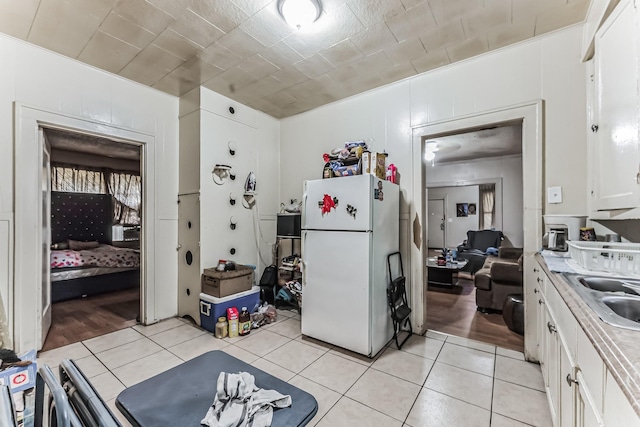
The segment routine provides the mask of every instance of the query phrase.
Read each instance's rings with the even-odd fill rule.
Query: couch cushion
[[[477,272],[474,277],[474,284],[476,288],[487,291],[491,290],[491,281],[490,268],[483,268]]]
[[[493,282],[517,285],[521,285],[523,280],[523,274],[517,262],[510,262],[496,261],[490,265],[490,276]]]

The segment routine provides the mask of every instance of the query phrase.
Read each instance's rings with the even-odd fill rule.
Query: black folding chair
[[[397,348],[400,349],[412,335],[412,327],[410,318],[411,310],[407,302],[406,289],[406,279],[404,275],[401,252],[395,252],[388,255],[387,260],[389,275],[391,282],[387,290],[387,299],[391,312],[391,317],[393,324],[394,333],[393,337],[396,342]],[[399,262],[400,276],[392,280],[391,263],[391,258],[396,255],[398,256]],[[400,332],[408,332],[407,336],[400,343],[398,339]]]

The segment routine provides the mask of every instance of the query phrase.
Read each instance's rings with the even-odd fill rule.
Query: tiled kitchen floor
[[[309,425],[338,427],[343,426],[470,426],[489,427],[552,426],[539,366],[525,362],[521,353],[474,341],[430,331],[425,337],[414,335],[400,351],[390,344],[372,360],[312,339],[302,337],[300,331],[300,317],[295,311],[279,311],[278,321],[245,337],[220,340],[208,332],[175,317],[147,327],[139,325],[39,354],[38,362],[47,364],[53,369],[64,358],[74,359],[125,426],[129,425],[114,406],[115,397],[126,388],[208,351],[222,350],[294,385],[312,394],[319,403],[318,413]]]

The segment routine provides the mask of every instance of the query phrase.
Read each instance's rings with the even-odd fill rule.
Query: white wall
[[[146,160],[153,163],[154,174],[145,178],[154,180],[154,186],[159,190],[155,196],[155,217],[152,224],[147,224],[148,230],[155,235],[155,246],[147,249],[147,260],[154,269],[148,280],[155,282],[158,298],[153,302],[156,319],[161,319],[175,315],[177,304],[176,280],[177,210],[176,200],[178,180],[177,173],[178,141],[178,99],[153,89],[134,83],[15,39],[0,34],[0,55],[2,62],[0,69],[0,166],[0,219],[12,222],[14,210],[13,197],[20,197],[20,182],[15,192],[13,163],[14,143],[14,103],[19,103],[55,113],[151,135],[153,139],[155,158]],[[1,288],[4,305],[13,313],[11,287]],[[15,263],[31,255],[18,252],[15,256]],[[0,265],[4,265],[8,262],[3,250]]]
[[[506,239],[515,247],[523,247],[524,239],[523,206],[522,156],[504,156],[496,158],[479,159],[471,162],[456,162],[428,167],[426,175],[427,187],[440,187],[446,185],[456,185],[488,183],[496,182],[496,209],[495,228],[503,231]],[[432,198],[432,193],[429,189],[429,198]]]
[[[458,217],[456,209],[458,203],[475,203],[477,209],[479,197],[479,185],[470,185],[466,186],[428,188],[428,199],[445,199],[445,247],[454,248],[462,243],[466,238],[466,234],[468,230],[478,230],[479,218],[478,213],[464,217]]]

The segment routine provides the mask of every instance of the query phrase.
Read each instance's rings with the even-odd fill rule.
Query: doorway
[[[118,142],[138,144],[141,152],[141,177],[154,176],[155,164],[155,148],[153,135],[124,129],[113,126],[45,111],[36,108],[15,104],[15,160],[16,176],[14,192],[17,196],[15,200],[14,275],[12,302],[15,309],[13,313],[14,347],[16,352],[22,352],[32,348],[41,349],[44,326],[42,309],[46,304],[43,294],[43,271],[39,268],[33,269],[34,258],[28,254],[39,254],[46,235],[42,228],[32,226],[43,222],[43,203],[38,202],[41,198],[42,169],[43,159],[42,140],[38,138],[39,129],[48,128],[64,130],[91,136],[108,138]],[[153,277],[154,252],[146,252],[146,248],[155,246],[155,235],[144,231],[140,234],[140,253],[151,255],[141,259],[140,272],[140,322],[144,324],[156,322],[156,308],[155,303],[156,285],[152,279],[148,283],[146,278]],[[156,218],[155,201],[155,184],[153,179],[143,179],[141,221],[145,224],[153,224]]]
[[[47,243],[43,258],[46,270],[43,274],[43,290],[49,289],[51,305],[51,327],[49,332],[43,322],[44,345],[41,350],[49,350],[109,333],[135,325],[140,313],[140,236],[143,226],[141,219],[141,191],[143,183],[141,173],[141,146],[127,141],[117,141],[104,137],[45,127],[43,131],[44,143],[49,152],[47,168],[48,193],[45,197],[48,201],[47,227],[43,232]]]
[[[428,255],[428,248],[420,243],[428,237],[428,221],[424,221],[428,210],[428,195],[425,191],[428,171],[425,162],[425,139],[510,123],[518,122],[522,123],[522,162],[523,224],[525,224],[523,237],[524,259],[525,328],[524,347],[526,359],[536,360],[535,312],[533,288],[527,279],[529,266],[535,262],[533,256],[541,243],[542,218],[540,214],[542,210],[543,146],[543,101],[536,101],[505,109],[439,122],[413,129],[412,157],[414,170],[420,170],[421,174],[414,174],[412,185],[413,202],[411,209],[414,234],[411,249],[411,268],[412,304],[415,308],[413,321],[419,332],[426,333],[428,304],[426,298],[427,269],[424,261]]]

